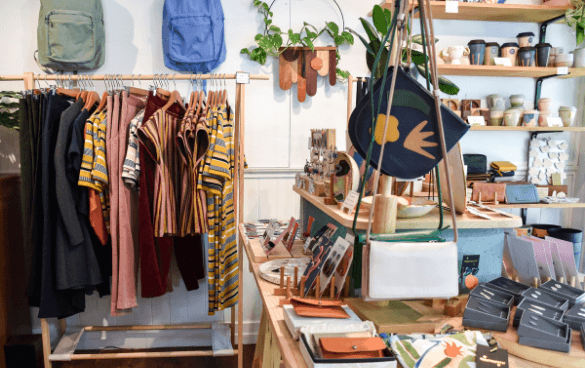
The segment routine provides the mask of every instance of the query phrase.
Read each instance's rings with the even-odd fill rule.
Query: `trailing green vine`
[[[255,48],[243,48],[239,53],[248,55],[250,59],[257,62],[262,65],[265,65],[268,56],[277,57],[288,48],[297,46],[304,47],[309,47],[314,51],[314,41],[325,32],[334,40],[335,46],[346,44],[353,45],[354,41],[353,35],[344,29],[340,30],[338,25],[334,22],[327,22],[324,28],[319,30],[314,26],[306,22],[297,34],[291,28],[287,32],[283,32],[280,27],[273,24],[273,15],[268,4],[259,0],[253,0],[253,5],[258,8],[258,12],[262,14],[265,27],[264,33],[258,33],[254,38],[258,46]],[[349,76],[349,72],[341,69],[337,68],[337,77],[339,81],[344,82]],[[339,51],[336,52],[337,64],[339,66],[340,56]],[[289,37],[285,43],[283,35]]]
[[[571,3],[575,9],[570,9],[566,11],[565,17],[566,23],[570,26],[575,29],[576,33],[576,42],[577,46],[581,44],[585,39],[585,2],[582,0],[572,0]]]

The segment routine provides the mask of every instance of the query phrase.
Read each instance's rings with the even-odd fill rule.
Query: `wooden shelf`
[[[585,208],[585,203],[555,203],[551,204],[541,203],[536,204],[509,204],[491,205],[487,205],[488,207],[500,209],[518,209],[527,208],[529,209],[534,208],[557,209]]]
[[[471,126],[470,130],[473,131],[516,131],[539,132],[562,132],[566,131],[573,132],[581,132],[585,131],[585,127],[526,127],[522,126],[518,127],[496,126]]]
[[[467,212],[462,215],[457,215],[457,220],[458,228],[465,229],[508,228],[522,226],[522,222],[521,218],[517,216],[509,217],[496,215],[494,220],[488,220],[478,217]],[[306,200],[315,206],[325,214],[341,224],[341,225],[350,229],[353,225],[354,215],[349,215],[341,211],[334,205],[325,205],[323,199],[311,194],[307,191],[293,186],[293,190]],[[438,207],[429,214],[420,218],[398,219],[396,227],[397,230],[419,230],[436,228],[439,223],[440,216]],[[357,230],[366,230],[368,222],[368,213],[360,212],[357,223]],[[444,225],[450,225],[451,223],[449,214],[445,212],[444,219]]]
[[[461,65],[442,64],[438,65],[439,75],[450,75],[492,77],[511,77],[534,78],[556,75],[557,69],[554,67],[527,67],[515,66],[511,67],[507,66],[477,65]],[[585,68],[569,68],[569,74],[563,75],[559,75],[558,78],[562,78],[564,79],[585,76]],[[474,3],[458,3],[461,4],[476,4]]]
[[[431,11],[434,19],[466,20],[500,22],[527,22],[540,23],[547,21],[565,14],[569,7],[550,6],[538,5],[510,4],[472,3],[466,3],[458,2],[458,13],[447,13],[445,10],[445,1],[431,1]],[[394,11],[391,0],[387,0],[380,6]],[[417,18],[419,13],[417,12]]]

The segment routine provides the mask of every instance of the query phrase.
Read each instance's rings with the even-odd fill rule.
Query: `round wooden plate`
[[[259,268],[260,276],[265,280],[274,284],[279,285],[280,283],[280,269],[283,265],[285,268],[285,281],[287,276],[291,276],[291,283],[293,282],[294,272],[294,268],[298,266],[298,273],[299,281],[307,266],[309,264],[310,258],[287,258],[285,259],[277,259],[263,263]]]

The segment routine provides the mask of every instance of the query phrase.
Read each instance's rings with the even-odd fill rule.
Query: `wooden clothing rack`
[[[249,76],[249,81],[243,81],[237,78],[235,74],[154,74],[146,75],[138,74],[76,75],[41,75],[28,72],[21,75],[0,75],[0,81],[24,81],[24,90],[35,89],[35,81],[93,81],[108,80],[114,76],[114,80],[158,80],[166,83],[181,80],[188,80],[195,81],[199,79],[236,80],[235,127],[235,146],[239,148],[235,152],[235,170],[233,199],[234,203],[234,208],[237,214],[236,227],[239,232],[239,223],[243,222],[244,158],[244,139],[243,135],[245,123],[245,83],[254,80],[270,80],[268,75],[258,75],[243,73]],[[59,319],[59,342],[54,352],[51,351],[51,340],[48,319],[41,319],[42,338],[45,368],[52,368],[52,361],[140,358],[175,357],[214,356],[213,350],[193,350],[109,353],[73,354],[83,332],[88,331],[122,331],[157,330],[211,329],[212,325],[208,323],[181,324],[175,325],[139,325],[117,326],[86,326],[73,333],[66,333],[66,319]],[[243,368],[243,260],[243,247],[236,233],[238,241],[239,267],[239,295],[237,319],[238,338],[237,349],[233,349],[233,354],[238,356],[238,368]],[[235,344],[235,334],[236,314],[233,305],[231,316],[230,331],[232,348]]]

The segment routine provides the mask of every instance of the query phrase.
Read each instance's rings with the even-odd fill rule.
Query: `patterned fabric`
[[[178,234],[176,206],[177,197],[174,183],[179,182],[173,178],[179,174],[176,166],[179,164],[177,155],[174,148],[174,142],[179,124],[177,116],[159,109],[151,117],[147,122],[143,122],[142,126],[138,130],[138,135],[141,142],[150,155],[157,164],[157,170],[155,174],[154,199],[152,212],[154,233],[154,237],[173,236]]]
[[[139,145],[139,141],[137,133],[143,122],[144,114],[144,109],[130,122],[127,151],[123,166],[123,171],[122,176],[124,183],[134,190],[139,191],[140,166]]]
[[[208,236],[209,245],[208,250],[208,301],[209,305],[208,314],[212,315],[216,312],[235,305],[238,300],[238,257],[236,239],[236,230],[233,195],[234,148],[233,133],[233,116],[223,105],[218,108],[214,107],[207,115],[210,145],[198,178],[198,189],[205,191],[207,199],[207,210],[209,231]]]
[[[389,338],[389,342],[392,349],[403,367],[412,368],[426,367],[433,368],[467,368],[475,366],[475,353],[477,348],[477,344],[488,346],[486,339],[480,331],[465,331],[460,333],[445,335],[394,335]]]
[[[189,235],[201,234],[207,232],[207,214],[205,193],[201,190],[197,189],[197,179],[199,172],[199,165],[207,153],[209,146],[209,140],[207,127],[204,121],[199,119],[193,112],[189,112],[182,121],[181,126],[176,138],[176,147],[183,160],[181,167],[181,193],[179,219],[180,235],[183,237]]]

